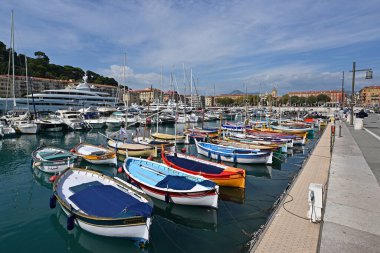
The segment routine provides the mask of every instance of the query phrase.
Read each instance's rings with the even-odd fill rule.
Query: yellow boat
[[[152,133],[151,136],[152,137],[157,140],[167,141],[170,142],[174,143],[176,141],[177,145],[179,143],[185,143],[186,137],[187,136],[181,135],[164,134],[162,133]]]
[[[302,130],[294,130],[294,129],[291,131],[282,130],[270,128],[254,128],[254,130],[263,131],[261,132],[276,133],[283,133],[295,135],[304,138],[306,138],[307,134],[307,131],[300,129]]]
[[[153,146],[134,143],[124,143],[119,141],[117,142],[113,140],[109,140],[107,143],[110,149],[113,150],[117,149],[117,154],[121,156],[121,160],[125,155],[125,157],[129,156],[136,157],[148,157],[150,156],[157,157],[157,148]]]
[[[116,153],[113,151],[103,147],[85,143],[80,143],[72,149],[71,152],[78,156],[80,156],[84,159],[90,163],[97,164],[117,164]]]
[[[212,140],[211,143],[213,143],[225,146],[231,146],[239,148],[247,149],[251,149],[270,150],[276,150],[280,148],[280,146],[278,145],[273,144],[263,145],[257,144],[253,144],[246,142],[246,143],[233,140],[229,140],[230,139],[226,138],[227,140]]]

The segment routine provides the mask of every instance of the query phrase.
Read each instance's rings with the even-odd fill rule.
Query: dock
[[[252,247],[251,252],[319,252],[323,253],[338,252],[380,252],[380,115],[373,114],[364,120],[364,129],[357,130],[343,122],[336,122],[336,129],[334,145],[330,154],[330,144],[331,128],[328,126],[306,163],[280,203],[260,235]],[[310,183],[324,184],[324,207],[322,211],[322,221],[318,223],[313,223],[307,220],[308,200],[308,188]]]
[[[332,157],[325,212],[323,220],[324,220],[321,234],[320,253],[341,252],[380,252],[380,189],[379,185],[380,175],[380,138],[376,138],[380,132],[380,115],[373,114],[364,120],[364,130],[354,130],[352,126],[342,124],[342,137],[337,137],[335,143]]]
[[[308,199],[308,191],[310,183],[316,183],[324,185],[327,183],[331,157],[330,147],[331,128],[329,124],[314,149],[295,180],[291,187],[273,215],[267,226],[250,252],[316,252],[318,247],[320,229],[321,223],[312,223],[307,218],[307,212],[309,208]]]

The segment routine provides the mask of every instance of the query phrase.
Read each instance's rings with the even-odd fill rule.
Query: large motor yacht
[[[34,111],[34,104],[37,111],[55,111],[69,108],[76,109],[92,106],[98,106],[102,105],[114,107],[118,100],[118,99],[105,92],[94,91],[94,87],[91,87],[87,82],[88,78],[86,74],[83,78],[83,82],[80,82],[76,87],[70,86],[63,89],[44,90],[44,91],[31,95],[31,94],[23,98],[17,98],[15,99],[17,106],[26,107],[29,103],[29,110]],[[13,106],[13,99],[1,99],[0,104],[0,109],[5,110],[5,103],[8,103],[8,110],[11,110]]]

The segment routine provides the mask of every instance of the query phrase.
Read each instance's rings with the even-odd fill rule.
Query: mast
[[[191,109],[193,106],[193,90],[192,92],[193,88],[193,79],[192,70],[191,68],[191,72],[190,85],[190,91],[191,95],[190,93],[191,97]]]
[[[128,121],[129,105],[130,96],[129,92],[129,88],[128,87],[127,100],[126,112],[125,121],[126,121],[125,124],[125,130],[127,130],[128,125]],[[126,59],[126,53],[124,54],[124,58],[123,75],[123,83],[124,89],[123,96],[125,95],[126,83],[125,75]]]
[[[29,96],[28,98],[29,93],[27,92],[29,92],[28,81],[28,73],[27,62],[27,58],[25,55],[25,75],[27,95],[26,98],[27,96],[27,107],[29,112]]]
[[[11,32],[12,50],[11,48],[12,54],[12,81],[13,99],[13,106],[16,107],[15,90],[15,74],[14,57],[14,22],[13,11],[12,9],[11,16]]]

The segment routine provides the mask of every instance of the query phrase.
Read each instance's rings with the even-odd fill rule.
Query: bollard
[[[342,127],[343,126],[339,125],[339,137],[342,137],[341,132]]]

